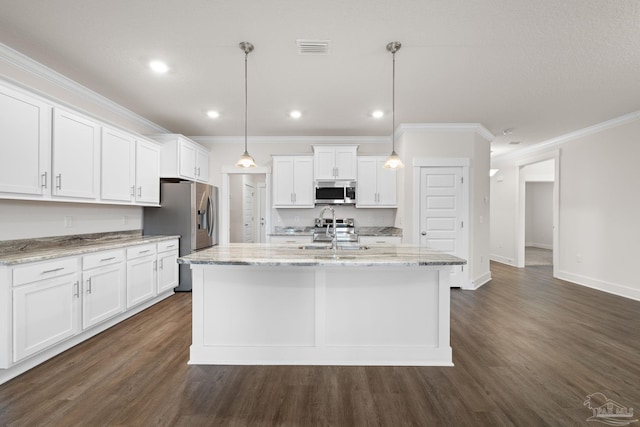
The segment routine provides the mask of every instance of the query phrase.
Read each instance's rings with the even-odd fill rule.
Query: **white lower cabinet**
[[[159,243],[157,249],[158,253],[157,258],[157,274],[158,278],[157,287],[157,293],[159,294],[177,287],[179,283],[179,271],[177,261],[179,251],[178,250],[178,240]]]
[[[156,294],[157,270],[156,248],[155,244],[139,246],[127,249],[127,276],[126,280],[127,286],[127,309],[153,298]]]
[[[95,254],[83,257],[83,271],[82,288],[83,292],[82,303],[82,329],[86,329],[125,311],[126,305],[126,265],[124,261],[124,254],[122,250]]]
[[[13,291],[13,361],[15,362],[60,342],[76,334],[80,329],[79,314],[80,294],[78,272],[16,287]]]

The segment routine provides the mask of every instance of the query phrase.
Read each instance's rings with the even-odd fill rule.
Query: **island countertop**
[[[179,258],[178,263],[186,264],[211,265],[244,265],[267,266],[356,266],[360,267],[367,266],[371,267],[390,266],[426,266],[465,265],[466,261],[458,257],[416,245],[373,245],[365,249],[338,249],[335,255],[330,249],[302,249],[316,246],[314,245],[282,244],[231,243],[202,250]]]

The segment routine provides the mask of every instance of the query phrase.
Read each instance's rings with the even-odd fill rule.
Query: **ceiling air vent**
[[[319,40],[297,39],[296,43],[299,55],[329,55],[329,50],[330,40]]]

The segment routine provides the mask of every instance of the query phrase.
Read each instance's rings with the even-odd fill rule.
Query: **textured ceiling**
[[[640,1],[636,0],[348,0],[275,0],[267,1],[245,0],[224,1],[206,0],[55,0],[0,0],[0,41],[171,131],[193,136],[243,136],[244,98],[244,53],[237,47],[239,41],[251,41],[257,48],[249,56],[249,135],[278,136],[389,136],[392,130],[389,114],[379,121],[369,117],[373,109],[391,110],[391,56],[384,48],[389,41],[400,40],[403,46],[396,56],[396,123],[480,123],[497,136],[493,144],[494,153],[538,143],[640,109]],[[296,49],[296,39],[330,39],[330,54],[320,56],[300,56]],[[146,64],[152,57],[167,60],[172,70],[165,76],[152,75]],[[218,109],[222,116],[215,121],[204,116],[207,109]],[[304,116],[296,121],[286,115],[290,109],[300,109]],[[514,129],[510,135],[501,135],[506,128]],[[507,145],[511,141],[521,141],[519,146]]]

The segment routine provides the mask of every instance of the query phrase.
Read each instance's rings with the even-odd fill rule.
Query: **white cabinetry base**
[[[343,365],[452,366],[452,352],[449,339],[450,311],[449,267],[271,267],[192,264],[193,276],[193,340],[190,352],[190,364]]]

